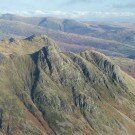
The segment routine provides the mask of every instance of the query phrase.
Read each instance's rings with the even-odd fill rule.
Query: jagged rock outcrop
[[[38,37],[32,36],[23,40],[15,39],[11,42],[5,41],[1,41],[0,49],[2,58],[0,62],[0,130],[2,134],[21,135],[19,134],[51,135],[55,134],[60,135],[107,135],[111,134],[114,135],[118,134],[127,135],[135,135],[135,103],[134,105],[135,97],[135,80],[122,71],[119,67],[111,61],[111,59],[100,53],[90,50],[78,54],[70,53],[65,53],[60,51],[56,44],[45,36]]]

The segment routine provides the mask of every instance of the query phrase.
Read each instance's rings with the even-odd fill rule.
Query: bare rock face
[[[78,54],[70,53],[62,53],[56,44],[45,36],[37,37],[33,36],[26,39],[9,42],[3,41],[1,44],[1,53],[4,58],[0,63],[0,132],[3,134],[30,135],[28,134],[41,135],[95,135],[107,135],[109,134],[114,135],[118,134],[127,135],[135,135],[135,103],[134,105],[135,97],[135,80],[122,71],[116,64],[111,61],[111,59],[100,53],[90,50]],[[8,46],[8,50],[4,50],[4,46]]]

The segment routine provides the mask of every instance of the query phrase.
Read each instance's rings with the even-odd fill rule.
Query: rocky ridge
[[[5,40],[1,41],[0,46],[1,57],[0,62],[0,128],[1,134],[34,135],[47,135],[64,135],[91,135],[106,135],[110,134],[114,135],[118,134],[127,135],[135,135],[135,106],[134,102],[135,100],[135,80],[124,72],[108,57],[98,52],[91,50],[87,50],[78,54],[61,52],[61,51],[54,42],[45,36],[36,37],[32,36],[25,39],[19,39]]]

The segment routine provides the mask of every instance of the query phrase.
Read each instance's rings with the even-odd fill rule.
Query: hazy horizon
[[[16,14],[22,16],[49,16],[62,18],[66,18],[82,20],[91,21],[107,21],[126,22],[134,22],[135,20],[135,7],[134,0],[126,0],[123,2],[122,0],[116,1],[118,0],[59,0],[55,0],[52,2],[51,2],[48,0],[40,0],[35,2],[35,0],[33,3],[33,0],[14,0],[11,4],[11,0],[4,0],[6,1],[2,1],[0,7],[0,13],[3,14],[7,13]]]

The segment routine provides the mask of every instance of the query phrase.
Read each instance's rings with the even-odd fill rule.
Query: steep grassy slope
[[[106,135],[110,134],[114,135],[118,134],[127,135],[135,135],[135,80],[122,71],[121,71],[119,67],[112,62],[109,58],[102,54],[92,50],[88,50],[79,54],[69,53],[64,53],[60,51],[56,44],[45,36],[39,37],[32,37],[22,40],[16,39],[8,41],[1,41],[0,46],[1,55],[0,64],[0,130],[2,134],[31,135],[47,134],[68,135],[102,135],[100,134]]]

